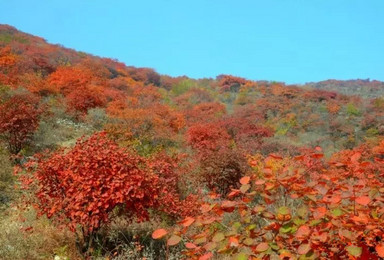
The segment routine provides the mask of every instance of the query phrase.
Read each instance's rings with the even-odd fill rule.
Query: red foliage
[[[230,142],[230,137],[225,129],[226,128],[221,127],[216,124],[200,124],[192,126],[188,129],[187,136],[187,142],[195,149],[199,150],[200,153],[207,153],[216,151],[220,149],[224,149],[229,147]]]
[[[156,86],[160,86],[160,75],[150,68],[142,68],[128,67],[127,69],[128,75],[132,78],[137,81],[145,82],[145,84],[152,84]]]
[[[73,66],[69,67],[67,66],[65,67],[60,67],[53,73],[49,75],[48,79],[48,83],[56,87],[59,91],[65,95],[67,95],[77,88],[84,87],[92,82],[93,77],[93,73],[90,69],[79,66]]]
[[[108,125],[107,131],[115,137],[115,140],[126,141],[130,139],[140,138],[142,140],[172,140],[178,136],[176,134],[184,128],[185,122],[183,114],[175,111],[166,106],[159,104],[152,104],[152,106],[144,108],[138,108],[139,101],[135,98],[130,98],[127,100],[117,100],[110,103],[107,108],[107,113],[117,120],[113,125]]]
[[[202,103],[195,106],[194,106],[192,110],[186,111],[186,116],[187,120],[190,124],[200,122],[200,123],[205,122],[210,122],[215,121],[221,117],[222,116],[226,114],[226,108],[224,104],[212,102],[208,102],[210,103]]]
[[[196,159],[198,161],[201,172],[200,181],[208,185],[209,188],[218,190],[222,194],[226,194],[231,187],[235,187],[239,178],[244,175],[246,168],[246,162],[244,157],[238,150],[231,148],[231,137],[224,128],[217,124],[201,124],[189,127],[187,134],[187,141],[193,148],[197,150]]]
[[[304,94],[304,98],[309,99],[311,99],[315,101],[331,100],[334,99],[338,97],[338,94],[335,92],[328,91],[322,90],[312,90],[314,91],[309,91]]]
[[[19,59],[17,55],[13,53],[11,48],[8,46],[4,47],[0,47],[0,83],[3,84],[12,84],[16,82],[17,80],[17,71],[16,64],[18,60]]]
[[[23,76],[20,80],[20,84],[21,84],[26,87],[29,91],[35,94],[42,96],[47,96],[51,94],[56,94],[60,91],[53,86],[47,83],[47,81],[39,75],[35,73],[28,73],[23,75]]]
[[[9,46],[7,46],[0,49],[0,67],[2,68],[6,67],[10,67],[16,64],[17,58],[18,57],[14,54]]]
[[[8,147],[11,153],[16,154],[28,143],[33,133],[36,129],[38,127],[40,111],[38,107],[38,99],[30,94],[16,94],[0,105],[0,134],[8,143]]]
[[[161,95],[158,91],[158,88],[151,86],[145,86],[147,87],[137,88],[135,89],[132,96],[138,100],[140,108],[141,107],[147,107],[152,106],[158,102],[160,101]]]
[[[187,79],[187,77],[186,76],[178,77],[171,77],[166,75],[162,75],[160,79],[161,87],[162,87],[168,90],[171,90],[172,86],[178,83],[183,80]]]
[[[79,87],[75,89],[67,95],[67,100],[69,111],[77,111],[83,114],[85,114],[89,109],[97,107],[102,107],[106,105],[106,98],[102,87],[94,86],[90,86],[86,87]]]
[[[241,252],[243,259],[253,256],[268,259],[274,257],[284,259],[308,258],[321,259],[378,259],[384,255],[382,241],[384,234],[382,226],[384,220],[383,203],[383,169],[384,141],[375,147],[364,146],[334,155],[329,163],[323,161],[323,155],[319,146],[313,151],[307,150],[304,154],[289,159],[273,154],[264,159],[257,156],[248,158],[254,172],[249,176],[240,179],[241,187],[228,194],[228,200],[217,200],[202,205],[200,213],[189,217],[167,233],[171,236],[184,236],[189,242],[184,254],[193,259],[198,259],[208,254],[231,255],[235,252]],[[235,214],[236,218],[229,222],[228,214]],[[184,226],[187,220],[190,225]]]
[[[140,221],[149,219],[148,209],[153,208],[178,216],[193,213],[193,197],[189,198],[184,205],[180,199],[176,189],[177,181],[177,175],[174,170],[175,164],[172,159],[165,156],[158,157],[151,160],[142,158],[132,153],[127,152],[120,148],[106,137],[106,133],[102,132],[95,134],[89,138],[79,140],[73,149],[67,152],[60,150],[45,158],[41,155],[36,155],[37,160],[27,163],[26,168],[29,174],[21,176],[25,188],[31,190],[35,193],[37,200],[35,204],[41,215],[44,214],[60,222],[68,225],[72,230],[76,230],[77,225],[81,226],[85,236],[97,230],[104,224],[108,224],[116,214]]]
[[[236,143],[237,147],[247,153],[254,153],[258,151],[261,147],[264,141],[264,138],[273,136],[273,130],[269,128],[263,127],[254,123],[248,118],[242,118],[235,114],[232,116],[223,120],[221,124],[227,131],[231,136]]]
[[[327,104],[327,109],[330,114],[333,115],[337,114],[340,110],[340,105],[336,102],[329,101]]]
[[[200,205],[199,203],[198,196],[194,195],[188,195],[185,199],[181,200],[182,191],[179,189],[179,185],[189,178],[188,174],[186,174],[187,169],[181,166],[184,162],[183,155],[176,157],[171,157],[163,153],[159,153],[147,159],[147,164],[151,171],[156,174],[159,178],[162,188],[161,200],[162,204],[161,210],[173,216],[181,217],[185,217],[196,213]]]
[[[220,87],[221,85],[222,90],[227,91],[237,92],[239,90],[240,86],[246,84],[247,82],[248,81],[243,78],[237,77],[229,75],[220,75],[216,77],[219,82]]]
[[[211,153],[201,154],[200,153],[198,157],[199,161],[200,172],[201,171],[199,178],[201,183],[205,183],[209,189],[214,190],[222,195],[226,195],[233,188],[238,188],[238,180],[245,174],[248,169],[246,158],[236,149],[222,149],[218,151]]]

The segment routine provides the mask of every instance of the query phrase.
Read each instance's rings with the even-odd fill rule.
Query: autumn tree
[[[161,82],[160,81],[160,75],[152,69],[148,68],[141,68],[129,67],[125,70],[127,71],[129,76],[135,80],[144,82],[147,84],[152,84],[156,86],[160,86]]]
[[[26,145],[27,145],[31,138],[33,133],[37,129],[39,122],[39,116],[41,112],[38,106],[39,100],[31,94],[19,93],[14,95],[0,104],[0,135],[8,144],[8,148],[11,153],[16,154]]]
[[[248,81],[243,78],[237,77],[229,75],[220,75],[215,79],[217,79],[220,86],[223,91],[225,91],[238,92],[242,84],[243,85],[247,83],[247,82]]]
[[[10,84],[15,83],[17,75],[16,65],[19,58],[12,50],[10,46],[2,47],[0,45],[0,83],[3,84]]]
[[[84,87],[91,83],[94,76],[93,72],[89,68],[85,68],[81,66],[63,66],[58,68],[55,72],[49,75],[48,79],[48,83],[56,87],[59,91],[65,95],[67,95],[77,88]]]

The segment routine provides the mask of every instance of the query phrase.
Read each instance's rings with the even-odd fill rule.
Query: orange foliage
[[[21,79],[21,84],[26,87],[29,91],[35,94],[37,94],[41,96],[46,96],[52,94],[56,94],[58,93],[58,89],[54,87],[54,86],[47,83],[47,81],[42,78],[42,76],[35,73],[27,73],[26,75],[25,73]]]
[[[226,106],[220,103],[210,102],[208,103],[202,103],[195,106],[190,111],[186,111],[186,115],[188,123],[193,124],[191,123],[204,122],[211,122],[216,120],[222,116],[226,114]]]
[[[337,114],[339,112],[340,108],[340,106],[335,102],[328,102],[327,105],[327,109],[330,114]]]
[[[222,90],[227,91],[233,91],[237,92],[239,90],[240,86],[246,84],[247,82],[248,81],[243,78],[237,77],[229,75],[219,75],[217,78],[218,82],[219,80],[219,85],[221,86]]]
[[[107,113],[113,118],[118,119],[114,125],[109,125],[108,130],[115,138],[122,139],[140,138],[147,139],[171,139],[175,138],[174,134],[178,133],[185,125],[184,116],[180,113],[174,111],[168,107],[160,104],[154,104],[150,107],[142,108],[135,105],[143,100],[128,99],[128,101],[124,100],[117,100],[110,103],[107,108]]]
[[[16,67],[18,59],[18,56],[14,54],[9,46],[4,47],[0,48],[0,83],[8,85],[12,85],[16,83],[17,81],[17,67]]]
[[[90,83],[94,77],[93,73],[90,69],[78,66],[69,67],[60,67],[53,73],[48,77],[48,83],[56,87],[59,91],[65,95],[67,95],[77,88],[84,87]]]
[[[89,109],[97,107],[102,107],[106,105],[106,97],[102,87],[96,86],[91,85],[86,87],[79,87],[75,89],[67,95],[67,102],[69,111],[77,111],[83,114],[85,114]]]
[[[14,54],[9,46],[7,46],[0,49],[0,67],[2,68],[6,67],[10,67],[16,64],[17,58],[18,57]]]

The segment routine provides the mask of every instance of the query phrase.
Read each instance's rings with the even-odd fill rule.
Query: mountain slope
[[[0,229],[0,259],[39,259],[60,256],[78,259],[97,257],[124,259],[181,259],[186,255],[193,258],[204,257],[248,259],[248,254],[262,258],[358,258],[374,259],[383,255],[381,239],[383,235],[384,101],[381,81],[328,81],[298,86],[266,81],[253,81],[230,75],[220,75],[215,78],[194,79],[161,75],[149,68],[136,68],[108,58],[102,58],[51,44],[38,37],[23,33],[10,26],[0,24],[0,170]],[[186,247],[168,248],[190,240]],[[149,236],[156,227],[162,227],[151,235],[161,241],[153,241]],[[10,171],[14,165],[17,177]]]

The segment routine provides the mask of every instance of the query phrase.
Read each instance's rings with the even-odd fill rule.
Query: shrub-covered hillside
[[[87,259],[99,257],[105,259],[277,259],[377,259],[384,256],[383,232],[384,210],[383,184],[384,178],[384,83],[368,80],[319,82],[298,86],[278,82],[254,81],[230,75],[220,75],[215,78],[195,79],[160,75],[153,69],[132,67],[111,59],[98,57],[47,43],[44,39],[23,33],[8,25],[0,25],[0,228],[0,259]]]

